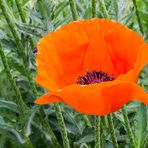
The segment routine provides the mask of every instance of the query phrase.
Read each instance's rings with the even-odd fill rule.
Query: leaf
[[[11,69],[15,69],[22,74],[26,74],[25,73],[22,63],[16,58],[12,55],[13,56],[9,56],[7,61],[8,61],[9,66]]]
[[[19,113],[18,107],[14,102],[10,101],[8,101],[0,99],[0,108],[5,108],[17,113]]]
[[[4,148],[5,143],[7,138],[7,132],[6,131],[2,133],[1,132],[0,144],[0,148]]]
[[[135,129],[135,133],[137,145],[137,148],[142,148],[144,144],[144,140],[147,135],[148,131],[148,124],[147,113],[147,109],[145,105],[141,103],[140,106],[140,107],[136,115],[135,119],[137,120]]]
[[[95,140],[95,134],[94,136],[95,131],[94,128],[86,128],[82,134],[83,135],[79,136],[79,140],[78,140],[75,142],[73,143],[76,145],[80,145],[78,144],[84,143],[91,142]]]
[[[110,2],[112,3],[109,5],[109,9],[108,12],[111,17],[112,15],[112,19],[113,17],[117,22],[119,18],[118,13],[119,15],[118,11],[119,12],[118,2],[120,1],[115,0]],[[120,8],[120,10],[121,10],[121,9]]]
[[[53,17],[54,18],[58,17],[58,16],[63,10],[65,8],[70,5],[69,4],[67,1],[65,1],[57,5],[54,12]]]
[[[16,130],[12,127],[6,124],[7,123],[3,124],[0,123],[0,130],[2,131],[6,131],[10,133],[14,136],[15,136],[15,137],[19,142],[20,143],[22,144],[25,143],[25,140],[21,134]]]
[[[40,27],[34,26],[29,25],[31,24],[27,25],[29,24],[20,23],[15,25],[18,27],[19,31],[20,30],[26,34],[27,32],[27,34],[32,36],[33,35],[39,38],[40,38],[46,33],[43,33],[43,29],[44,30],[42,27],[42,31]]]
[[[34,117],[36,113],[39,109],[39,106],[35,106],[29,113],[31,114],[27,115],[30,117],[28,118],[25,130],[25,135],[28,137],[31,133],[32,132],[31,129],[31,125],[33,121]]]

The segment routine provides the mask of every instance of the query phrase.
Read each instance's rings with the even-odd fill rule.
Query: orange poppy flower
[[[55,31],[47,35],[40,40],[37,46],[38,51],[37,56],[37,63],[38,73],[36,77],[36,82],[38,83],[50,92],[42,96],[35,101],[36,104],[45,104],[59,102],[64,102],[79,112],[87,114],[104,115],[118,110],[126,103],[133,100],[138,100],[148,104],[148,95],[136,83],[140,72],[148,62],[148,46],[138,34],[118,23],[110,20],[94,18],[96,19],[75,21],[63,26]]]

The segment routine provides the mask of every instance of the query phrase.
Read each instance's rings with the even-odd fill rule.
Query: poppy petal
[[[36,102],[38,104],[44,104],[56,102],[64,102],[80,112],[89,114],[102,115],[110,113],[118,110],[126,103],[133,100],[138,100],[148,104],[148,95],[143,91],[141,87],[135,84],[138,78],[138,76],[143,67],[148,63],[148,45],[144,43],[144,41],[139,35],[122,25],[110,20],[96,18],[91,20],[84,20],[72,22],[49,34],[41,39],[37,46],[38,51],[37,58],[38,75],[36,77],[36,81],[42,86],[51,92],[39,98]],[[105,82],[87,85],[81,85],[75,84],[78,77],[84,75],[88,71],[95,71],[93,70],[103,71],[110,75],[113,75],[116,80],[109,82]]]
[[[110,56],[114,66],[114,71],[115,77],[119,76],[120,74],[124,74],[128,72],[130,70],[134,68],[134,65],[137,59],[137,57],[139,50],[140,47],[144,42],[143,38],[135,32],[125,26],[122,25],[116,22],[112,21],[112,23],[109,21],[105,21],[104,25],[102,29],[104,32],[104,39],[108,45],[108,51],[110,54]]]
[[[56,96],[54,96],[49,93],[48,93],[46,94],[45,94],[37,99],[35,102],[37,104],[47,104],[52,103],[61,102],[60,98],[59,98]]]
[[[52,85],[54,80],[54,83],[55,81],[54,88],[60,87],[58,88],[61,88],[67,85],[75,83],[78,76],[82,74],[83,66],[83,61],[88,44],[89,44],[88,39],[85,32],[78,32],[68,31],[60,29],[58,29],[58,30],[54,32],[49,34],[41,39],[37,46],[38,50],[37,59],[38,74],[37,78],[37,82],[42,85],[47,85],[42,83],[46,82],[48,86],[44,86],[45,88],[49,90],[49,88],[53,90],[53,86],[54,85],[50,86],[50,82]],[[52,79],[53,81],[48,82],[48,78]],[[42,81],[39,80],[38,77],[42,78]]]
[[[141,71],[144,67],[145,66],[148,64],[148,44],[144,43],[144,45],[143,43],[139,49],[139,53],[138,53],[136,62],[133,69],[132,69],[127,73],[123,75],[120,75],[118,79],[120,80],[127,81],[137,82],[139,75]]]
[[[40,84],[42,86],[48,90],[56,90],[65,85],[64,81],[65,79],[62,66],[58,58],[58,56],[55,47],[50,43],[47,42],[49,41],[45,38],[49,38],[46,36],[38,43],[37,49],[38,47],[38,51],[37,55],[36,60],[38,71],[38,73],[36,77],[36,82]]]
[[[113,21],[105,19],[101,19],[95,18],[96,19],[75,21],[63,26],[55,31],[47,35],[41,39],[37,46],[38,51],[37,58],[38,75],[37,76],[36,81],[48,90],[56,90],[75,83],[78,76],[83,75],[88,71],[97,70],[101,70],[111,75],[113,74],[116,79],[120,74],[124,74],[128,71],[133,68],[136,60],[139,47],[144,41],[139,35],[122,25]]]
[[[64,88],[60,91],[52,93],[51,94],[47,100],[43,98],[42,103],[46,104],[47,103],[51,103],[53,99],[53,96],[60,100],[60,101],[64,102],[73,108],[82,113],[89,114],[102,115],[109,114],[109,113],[117,111],[119,109],[126,103],[133,100],[138,100],[143,102],[148,105],[148,94],[147,94],[143,91],[141,87],[133,83],[129,82],[117,81],[112,81],[114,82],[109,82],[93,84],[89,85],[79,85],[75,84]],[[51,101],[50,99],[51,96]]]

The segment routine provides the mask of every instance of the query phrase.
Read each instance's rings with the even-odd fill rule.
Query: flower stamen
[[[87,72],[86,75],[82,76],[79,76],[77,80],[77,84],[85,85],[97,83],[103,82],[110,81],[114,80],[114,77],[112,76],[110,76],[106,73],[102,71],[93,71],[91,72]]]

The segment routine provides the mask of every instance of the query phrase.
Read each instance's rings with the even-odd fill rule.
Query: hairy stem
[[[20,2],[20,0],[15,0],[16,5],[18,9],[19,14],[23,23],[26,23],[26,20],[25,15],[22,9]],[[34,49],[34,44],[33,40],[29,35],[29,39],[32,50]]]
[[[30,86],[33,90],[35,92],[37,92],[35,85],[33,81],[29,72],[29,68],[28,59],[24,51],[24,48],[22,43],[20,39],[19,40],[19,36],[15,28],[15,26],[12,19],[11,18],[6,9],[5,2],[2,1],[4,0],[0,0],[0,6],[2,10],[4,16],[8,24],[14,38],[18,48],[17,52],[19,56],[23,59],[23,65],[24,63],[23,67],[24,71],[24,75],[28,78]]]
[[[40,107],[39,113],[39,117],[40,121],[43,126],[43,129],[50,135],[52,144],[55,148],[60,148],[60,145],[55,135],[50,126],[48,122],[48,119],[45,117],[46,115],[44,111],[44,108],[42,107]],[[46,119],[43,118],[44,116],[45,118]]]
[[[22,119],[21,123],[23,123],[23,122],[25,118],[25,112],[26,106],[23,100],[20,92],[18,88],[17,87],[12,75],[11,74],[9,66],[6,58],[4,53],[2,49],[1,42],[0,44],[0,55],[5,69],[7,76],[7,77],[9,80],[15,93],[16,97],[16,101],[15,101],[18,105],[21,115]]]
[[[135,6],[136,14],[137,18],[139,27],[141,33],[144,34],[144,32],[142,24],[139,13],[136,0],[133,0],[134,8]]]
[[[90,121],[87,115],[83,115],[83,118],[87,126],[91,127],[92,126]]]
[[[57,102],[55,105],[56,115],[61,129],[60,132],[61,130],[61,135],[63,140],[63,144],[64,148],[70,148],[69,142],[67,134],[66,128],[63,117],[61,111],[60,106]]]
[[[131,129],[128,117],[126,109],[123,107],[122,110],[122,112],[124,120],[126,130],[130,141],[133,148],[135,148],[136,147],[134,137],[132,132]]]
[[[92,18],[96,17],[96,0],[92,0]]]
[[[2,10],[2,12],[7,22],[12,33],[17,45],[19,50],[17,50],[18,54],[23,58],[24,64],[27,64],[24,66],[29,65],[27,63],[27,59],[25,54],[23,45],[22,44],[20,38],[19,40],[19,36],[16,30],[15,31],[15,26],[13,21],[8,13],[6,9],[5,2],[2,0],[0,0],[0,6]]]
[[[73,19],[73,20],[77,20],[78,18],[78,13],[76,7],[75,1],[73,0],[69,0],[69,2],[70,6]]]
[[[33,148],[32,142],[31,141],[29,137],[26,137],[26,141],[25,146],[27,148]]]
[[[19,13],[22,21],[24,24],[26,22],[25,15],[22,9],[20,2],[20,0],[15,0],[18,10]]]
[[[95,148],[101,148],[101,137],[100,139],[101,135],[101,131],[100,133],[101,127],[100,129],[101,125],[101,117],[100,116],[96,116],[96,137],[95,144]]]
[[[105,18],[110,19],[109,15],[106,9],[106,7],[104,1],[105,0],[100,0],[100,4],[102,8],[103,13]]]
[[[114,147],[117,148],[119,147],[117,141],[117,137],[116,136],[114,127],[112,114],[109,114],[108,117],[108,121],[111,135]]]
[[[14,80],[12,75],[11,74],[9,66],[6,58],[2,48],[1,43],[0,44],[0,55],[5,69],[7,76],[7,77],[11,84],[16,96],[16,104],[18,104],[18,107],[21,114],[20,115],[20,120],[19,118],[22,127],[24,126],[25,120],[25,111],[27,108],[27,107],[23,100],[19,89],[18,89],[16,84]],[[33,148],[32,144],[29,138],[30,137],[27,137],[25,136],[27,146],[29,147],[27,148]]]

